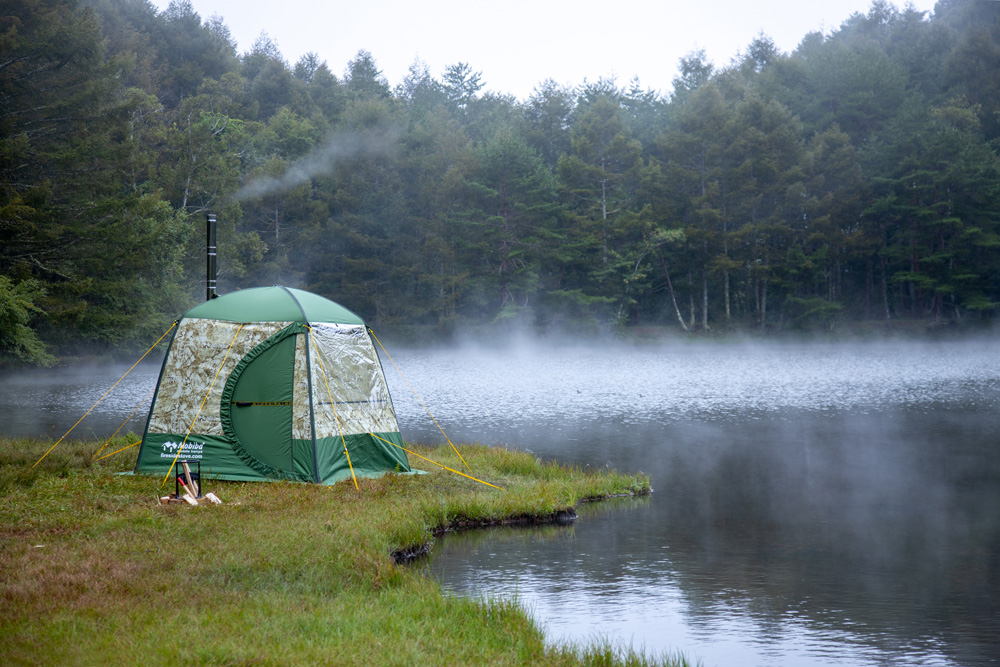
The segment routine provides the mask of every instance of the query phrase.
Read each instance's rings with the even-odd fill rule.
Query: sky
[[[680,58],[702,48],[717,67],[725,66],[761,32],[770,37],[782,52],[791,52],[808,32],[819,31],[829,34],[855,12],[867,13],[871,0],[827,0],[818,3],[793,0],[685,2],[660,0],[509,0],[485,3],[474,0],[391,0],[323,2],[306,0],[190,0],[204,21],[217,14],[223,18],[243,54],[264,31],[277,45],[291,66],[306,52],[315,52],[339,78],[360,49],[369,51],[392,88],[401,82],[415,62],[421,61],[439,81],[447,66],[462,62],[481,73],[485,91],[509,94],[525,101],[546,78],[571,87],[611,76],[623,87],[637,76],[642,88],[669,94]],[[917,11],[932,11],[935,0],[911,0]],[[154,5],[164,10],[171,0],[152,0]]]

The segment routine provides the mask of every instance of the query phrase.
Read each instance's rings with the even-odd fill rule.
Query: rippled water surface
[[[656,491],[648,497],[585,505],[573,526],[469,532],[439,541],[425,567],[453,594],[518,596],[555,642],[605,637],[653,652],[676,651],[709,665],[994,665],[1000,656],[1000,343],[983,340],[929,344],[679,344],[653,348],[555,346],[433,350],[390,349],[393,358],[452,440],[504,444],[565,462],[647,472]],[[125,371],[119,369],[0,376],[2,432],[61,435]],[[159,367],[139,368],[76,429],[95,435],[110,434],[152,387]],[[438,442],[444,438],[387,359],[384,364],[405,439]]]

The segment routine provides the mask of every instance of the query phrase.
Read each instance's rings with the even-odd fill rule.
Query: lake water
[[[681,343],[659,347],[524,345],[493,349],[393,350],[393,358],[452,440],[526,448],[542,458],[649,473],[655,492],[648,497],[587,504],[573,526],[474,531],[441,539],[422,566],[452,594],[517,596],[555,641],[606,638],[652,652],[679,652],[706,665],[997,665],[1000,656],[1000,340],[970,342],[760,345]],[[123,368],[0,376],[0,432],[60,436],[125,372]],[[73,433],[108,436],[152,387],[159,367],[139,367]],[[391,364],[384,362],[404,438],[436,443],[444,439]]]

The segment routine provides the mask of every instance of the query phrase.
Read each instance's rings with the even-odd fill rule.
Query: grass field
[[[161,505],[157,498],[173,490],[173,481],[161,486],[162,478],[113,474],[132,467],[134,448],[92,464],[101,442],[67,440],[32,468],[53,442],[28,439],[0,439],[0,654],[5,665],[683,665],[679,656],[648,656],[612,642],[554,646],[546,643],[540,629],[515,600],[448,597],[418,569],[400,563],[400,555],[420,552],[444,529],[520,521],[551,521],[583,500],[649,492],[649,479],[605,469],[589,470],[542,462],[527,453],[475,446],[459,447],[474,476],[504,488],[500,491],[420,461],[412,461],[428,475],[392,475],[329,487],[295,483],[204,482],[204,491],[213,491],[225,504],[211,506]],[[454,469],[463,465],[450,448],[415,447],[417,452]],[[107,453],[138,439],[127,436],[107,445]]]

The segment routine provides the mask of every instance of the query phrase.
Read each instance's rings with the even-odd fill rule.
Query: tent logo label
[[[168,441],[163,443],[160,458],[174,458],[180,450],[185,457],[193,459],[202,459],[203,453],[205,443],[191,442],[184,443],[178,442]]]

